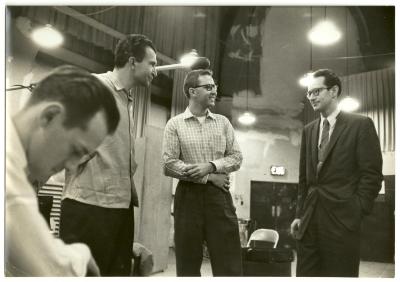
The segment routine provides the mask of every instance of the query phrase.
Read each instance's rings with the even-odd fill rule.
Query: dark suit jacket
[[[369,213],[372,209],[374,200],[377,196],[381,187],[382,175],[382,156],[378,137],[372,119],[360,115],[340,112],[329,142],[321,169],[317,173],[319,127],[321,118],[316,120],[305,126],[302,136],[300,159],[299,185],[296,218],[302,218],[297,238],[301,239],[310,219],[316,203],[320,204],[340,223],[349,230],[356,230],[360,225],[362,216]]]

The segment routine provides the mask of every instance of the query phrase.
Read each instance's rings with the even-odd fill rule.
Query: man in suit
[[[377,196],[381,186],[382,177],[382,156],[378,137],[371,119],[360,115],[342,112],[338,107],[338,98],[341,92],[341,82],[335,73],[327,69],[320,69],[313,73],[313,78],[308,87],[307,96],[314,110],[320,113],[321,117],[305,126],[302,136],[300,159],[298,198],[296,217],[291,226],[291,232],[298,241],[297,264],[297,276],[316,276],[357,277],[359,272],[360,250],[360,226],[362,218],[372,210],[374,200]]]

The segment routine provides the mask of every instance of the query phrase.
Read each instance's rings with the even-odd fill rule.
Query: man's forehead
[[[311,77],[308,85],[308,89],[312,89],[320,87],[324,87],[325,85],[325,78],[323,77]]]
[[[199,82],[212,82],[214,81],[212,76],[207,74],[203,75],[200,75],[198,79],[199,79]]]
[[[156,61],[156,54],[155,52],[151,47],[147,46],[146,49],[146,54],[145,56],[147,59]]]

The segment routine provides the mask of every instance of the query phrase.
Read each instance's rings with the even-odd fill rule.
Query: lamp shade
[[[35,43],[36,43],[40,46],[46,48],[55,48],[61,45],[63,41],[63,37],[60,32],[53,28],[51,25],[47,24],[46,26],[42,27],[36,29],[32,32],[31,37]]]
[[[358,101],[356,99],[349,97],[345,97],[341,102],[340,100],[339,107],[340,109],[346,112],[350,112],[354,111],[358,109],[360,105]]]
[[[308,37],[311,42],[318,45],[329,45],[334,43],[338,41],[341,37],[341,33],[334,24],[330,21],[323,21],[319,23],[313,28],[312,28],[308,34]]]
[[[242,124],[246,125],[250,125],[254,123],[256,121],[256,117],[253,114],[249,112],[246,112],[242,114],[238,119],[238,121]]]

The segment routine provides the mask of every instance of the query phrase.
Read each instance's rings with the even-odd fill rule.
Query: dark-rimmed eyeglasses
[[[212,91],[213,89],[217,90],[218,86],[217,84],[206,84],[202,85],[199,85],[191,88],[199,88],[201,87],[208,91]]]
[[[331,89],[333,87],[318,87],[320,88],[316,88],[306,92],[306,96],[309,98],[310,98],[312,94],[314,97],[318,97],[321,92],[321,91],[326,89],[327,90]]]

